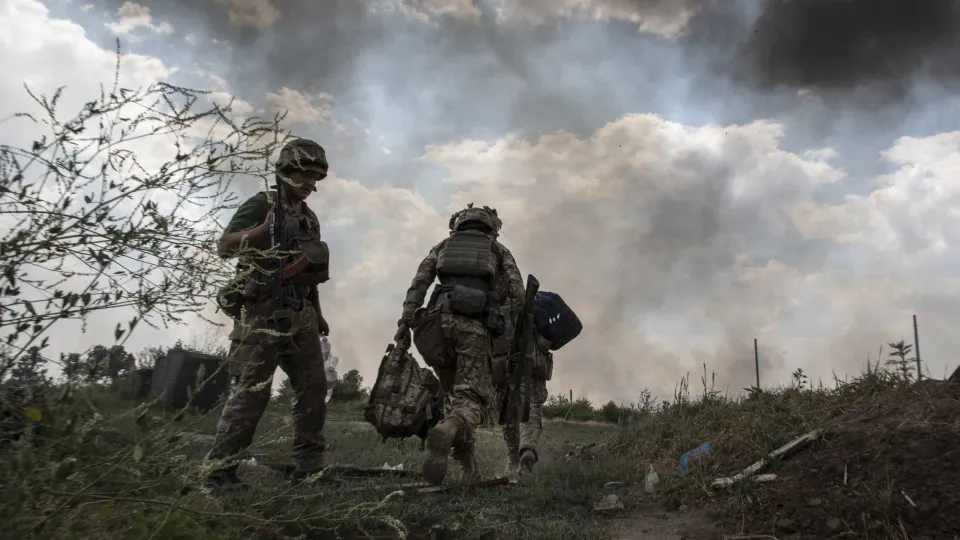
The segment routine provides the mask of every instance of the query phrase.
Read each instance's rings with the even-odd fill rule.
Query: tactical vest
[[[496,283],[498,264],[497,256],[493,249],[493,237],[479,231],[458,231],[451,234],[439,252],[437,263],[437,273],[442,283],[452,283],[486,291],[492,289]]]
[[[315,213],[307,207],[306,203],[302,203],[301,211],[297,212],[284,203],[284,220],[283,251],[293,252],[284,259],[284,267],[293,262],[302,254],[308,259],[308,265],[296,275],[285,281],[285,285],[291,286],[296,296],[301,299],[305,298],[311,286],[329,281],[329,250],[327,244],[321,240],[319,221]],[[252,296],[259,298],[267,297],[272,293],[270,275],[257,272],[253,272]],[[268,200],[272,203],[276,193],[267,191]]]
[[[304,204],[300,213],[287,211],[285,225],[292,244],[291,248],[300,251],[306,257],[308,264],[306,268],[289,280],[294,286],[311,286],[329,281],[329,250],[327,244],[321,240],[319,221],[316,215]],[[300,255],[294,255],[293,259]]]

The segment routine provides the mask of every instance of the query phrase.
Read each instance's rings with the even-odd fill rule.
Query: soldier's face
[[[317,190],[316,184],[327,176],[326,173],[318,171],[292,171],[289,175],[290,182],[288,186],[291,196],[304,201],[309,195]]]

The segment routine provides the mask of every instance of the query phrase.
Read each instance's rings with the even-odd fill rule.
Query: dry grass
[[[707,537],[785,537],[782,519],[787,515],[798,529],[822,527],[825,519],[837,517],[847,538],[916,537],[919,523],[937,521],[904,506],[903,488],[922,506],[928,502],[902,476],[918,473],[894,470],[879,480],[868,459],[850,455],[849,483],[822,497],[821,517],[814,509],[790,515],[776,504],[804,505],[813,466],[833,484],[843,484],[843,474],[828,468],[852,441],[869,449],[871,438],[910,429],[960,438],[960,428],[937,415],[947,399],[960,398],[932,383],[906,384],[889,374],[872,372],[850,383],[824,389],[787,388],[756,393],[741,399],[720,396],[705,386],[700,396],[691,396],[684,380],[670,405],[638,412],[631,422],[619,427],[595,422],[547,421],[544,432],[544,462],[521,485],[461,489],[439,494],[417,494],[399,487],[416,479],[334,479],[309,486],[291,487],[269,468],[244,466],[241,473],[255,488],[245,494],[216,499],[199,488],[204,472],[202,460],[215,426],[217,413],[181,415],[135,405],[108,392],[85,389],[66,396],[51,392],[43,402],[31,404],[44,414],[22,441],[5,447],[0,479],[1,515],[10,538],[295,538],[440,538],[487,538],[606,538],[615,530],[628,536],[683,515],[678,508],[709,510],[708,518],[678,520]],[[402,464],[405,470],[418,470],[422,454],[418,439],[384,444],[362,419],[362,403],[336,403],[330,408],[327,431],[330,463],[366,467]],[[812,428],[828,428],[827,442],[784,462],[774,484],[713,490],[708,481],[730,474]],[[251,452],[262,461],[287,459],[291,432],[287,409],[273,403],[264,417]],[[507,463],[499,428],[481,428],[478,435],[481,469],[487,478],[499,475]],[[616,525],[592,507],[613,488],[626,508],[613,516],[632,518]],[[681,454],[707,441],[713,449],[706,458],[694,461],[687,475],[676,474]],[[656,495],[643,492],[643,479],[651,462],[661,477]],[[454,466],[449,482],[459,484],[459,473]],[[624,523],[640,523],[635,530],[624,533]],[[600,443],[583,453],[575,450],[591,443]],[[833,498],[856,502],[844,507]],[[812,456],[827,456],[818,464]]]

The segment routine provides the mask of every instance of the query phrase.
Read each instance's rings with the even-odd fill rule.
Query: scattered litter
[[[384,462],[384,463],[381,467],[382,470],[397,471],[403,471],[404,467],[403,463],[400,463],[396,465],[392,466],[390,465],[386,462]]]
[[[616,494],[609,494],[594,505],[594,510],[600,512],[622,510],[625,508],[619,498]]]
[[[708,454],[711,450],[711,444],[708,442],[702,444],[699,446],[684,453],[680,458],[679,472],[682,474],[686,474],[690,462],[695,460],[704,455]]]
[[[711,482],[711,487],[728,487],[745,479],[754,476],[774,461],[780,459],[787,457],[790,452],[797,450],[811,443],[817,439],[823,434],[823,430],[817,429],[795,439],[773,451],[765,457],[744,469],[740,472],[730,477],[719,478],[715,479]],[[759,482],[770,481],[776,478],[775,474],[765,475],[756,476],[753,480]]]
[[[645,477],[644,484],[644,491],[649,494],[654,493],[659,482],[659,477],[652,463],[648,467],[648,472]]]
[[[712,487],[727,487],[731,486],[739,481],[746,480],[743,478],[738,478],[734,477],[724,477],[715,479],[711,482]],[[761,474],[750,476],[748,480],[752,483],[764,483],[772,481],[778,478],[778,474],[768,473],[766,474]]]
[[[258,464],[256,457],[250,457],[250,458],[243,460],[241,463],[248,466],[252,467],[256,467]]]
[[[604,484],[604,489],[609,490],[614,490],[618,489],[621,485],[621,482],[617,481],[611,481],[613,482],[608,482]]]

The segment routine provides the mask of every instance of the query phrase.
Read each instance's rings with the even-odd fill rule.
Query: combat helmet
[[[319,144],[310,139],[298,138],[286,143],[281,150],[276,163],[277,173],[285,174],[292,170],[313,171],[328,173],[328,164],[324,148]]]
[[[465,229],[472,225],[481,224],[487,228],[496,235],[502,227],[502,222],[498,216],[496,209],[487,206],[479,207],[474,207],[473,203],[469,203],[467,207],[453,214],[450,219],[449,224],[450,231],[460,231]]]

